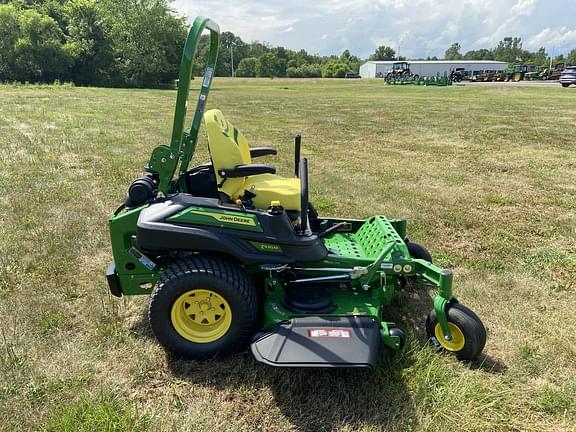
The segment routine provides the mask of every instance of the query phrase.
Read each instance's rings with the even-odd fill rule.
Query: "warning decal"
[[[311,328],[313,329],[308,329],[308,333],[309,337],[314,338],[347,338],[345,339],[351,338],[351,333],[349,329],[339,328]]]

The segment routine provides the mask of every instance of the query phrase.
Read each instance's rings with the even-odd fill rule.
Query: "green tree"
[[[541,66],[545,66],[549,63],[548,56],[544,47],[540,47],[536,52],[532,53],[529,57],[529,61],[535,65]]]
[[[319,64],[307,64],[309,65],[305,65],[301,66],[302,70],[302,74],[304,78],[318,78],[322,76],[322,72],[321,67]]]
[[[19,36],[18,12],[13,5],[0,5],[0,81],[16,79],[14,62],[15,54],[14,49]]]
[[[567,65],[575,65],[576,67],[576,48],[574,49],[572,49],[568,54],[565,60]]]
[[[234,67],[236,70],[241,61],[246,56],[248,49],[242,40],[231,32],[226,31],[221,33],[220,38],[220,46],[216,69],[216,75],[221,76],[232,76],[231,66],[232,68],[232,57],[233,55]]]
[[[300,68],[299,67],[291,66],[287,68],[286,72],[286,76],[290,78],[302,78],[302,72]]]
[[[256,77],[260,68],[259,59],[254,57],[248,57],[241,60],[236,71],[236,75],[239,77]]]
[[[394,60],[396,55],[396,54],[395,50],[388,46],[382,45],[376,49],[374,53],[369,56],[369,60],[376,61],[387,61]]]
[[[268,52],[260,56],[257,71],[257,76],[262,77],[274,77],[276,69],[276,58],[273,53]]]
[[[492,50],[481,48],[483,49],[469,51],[464,54],[463,58],[467,60],[493,60],[494,58],[494,54],[493,56]]]
[[[64,36],[58,24],[55,20],[32,9],[18,11],[19,36],[14,45],[14,72],[17,79],[22,80],[50,82],[63,77],[74,60],[72,55],[64,45]]]
[[[178,74],[179,62],[186,33],[183,19],[175,17],[171,13],[166,0],[99,0],[97,4],[105,18],[105,24],[109,30],[110,41],[113,51],[118,72],[117,85],[133,87],[155,87],[161,84],[170,82],[176,78]]]
[[[288,62],[291,57],[291,51],[281,46],[277,46],[279,47],[272,48],[271,51],[275,56],[276,58],[275,71],[274,75],[280,77],[286,76],[287,66],[288,68]]]
[[[322,65],[322,77],[327,78],[342,78],[348,73],[353,73],[349,64],[340,62],[339,60],[333,60],[331,59]]]
[[[250,42],[249,50],[249,54],[250,56],[259,57],[264,54],[270,51],[270,47],[267,44],[256,41],[251,43]]]
[[[510,63],[520,62],[524,62],[528,60],[530,56],[529,52],[522,49],[522,42],[520,37],[505,37],[493,50],[494,59],[500,61],[504,61]]]
[[[349,73],[358,73],[361,62],[362,63],[360,59],[356,56],[352,55],[348,49],[347,49],[342,52],[342,53],[339,58],[340,62],[348,65],[349,67]]]
[[[461,60],[463,57],[461,53],[460,54],[461,47],[460,43],[456,42],[455,41],[445,52],[444,58],[447,60]]]
[[[298,67],[289,67],[287,70],[287,76],[294,78],[317,78],[322,77],[322,69],[320,65],[316,64],[304,64]]]
[[[349,64],[358,62],[359,58],[351,54],[349,50],[345,49],[341,54],[339,60],[344,63],[349,63]]]
[[[65,4],[64,13],[67,23],[67,48],[72,53],[75,60],[70,73],[70,79],[78,84],[107,85],[114,82],[115,67],[113,51],[105,28],[102,21],[102,14],[93,0],[71,0]]]

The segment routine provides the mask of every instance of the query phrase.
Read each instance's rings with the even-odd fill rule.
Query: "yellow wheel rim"
[[[229,305],[225,299],[214,291],[202,289],[195,289],[182,294],[174,303],[171,310],[171,321],[174,328],[179,335],[192,342],[199,343],[208,343],[216,341],[225,335],[231,326],[232,318],[232,313]]]
[[[439,323],[437,323],[434,330],[436,339],[440,345],[448,351],[457,352],[463,349],[465,344],[465,338],[463,333],[459,327],[452,322],[448,322],[448,326],[450,331],[452,335],[452,340],[449,341],[445,339],[441,327]]]

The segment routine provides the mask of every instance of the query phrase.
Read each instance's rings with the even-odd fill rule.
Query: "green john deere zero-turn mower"
[[[229,122],[219,110],[205,110],[218,52],[219,28],[213,21],[199,17],[194,22],[185,44],[181,65],[171,144],[155,148],[145,169],[145,175],[131,183],[124,204],[114,212],[109,221],[114,260],[107,270],[108,283],[113,296],[150,294],[149,317],[152,330],[160,343],[171,353],[193,359],[205,359],[239,350],[250,344],[252,353],[258,361],[275,366],[302,367],[374,367],[383,348],[398,350],[405,341],[405,333],[385,317],[383,308],[408,278],[418,278],[436,287],[433,308],[426,321],[428,336],[435,345],[453,353],[460,359],[471,359],[479,355],[485,344],[485,328],[474,313],[457,302],[452,293],[452,273],[433,265],[429,254],[422,246],[407,240],[405,220],[374,216],[364,220],[319,217],[308,199],[307,159],[300,159],[300,136],[295,138],[295,172],[292,178],[280,177],[273,166],[252,162],[256,158],[277,153],[273,148],[250,148],[243,134]],[[193,60],[200,36],[205,28],[210,31],[210,51],[190,131],[183,131]],[[208,137],[211,162],[189,168],[203,118]]]

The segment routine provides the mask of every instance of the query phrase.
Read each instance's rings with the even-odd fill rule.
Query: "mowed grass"
[[[424,340],[423,321],[431,306],[429,295],[418,288],[405,291],[385,313],[412,334],[408,347],[373,371],[272,369],[255,363],[248,352],[221,361],[187,362],[170,359],[153,339],[146,319],[147,297],[111,298],[103,276],[111,255],[107,227],[107,215],[120,204],[131,181],[139,175],[154,145],[168,142],[175,98],[174,91],[0,86],[0,430],[239,431],[576,431],[576,183],[576,93],[573,89],[551,88],[454,86],[449,88],[386,87],[379,81],[341,80],[215,80],[207,107],[218,107],[248,136],[252,146],[273,145],[280,151],[272,160],[286,176],[292,172],[292,134],[302,131],[304,155],[310,159],[311,197],[324,215],[363,217],[374,214],[408,217],[410,238],[428,246],[438,264],[455,270],[455,295],[483,319],[489,334],[484,357],[468,365],[429,349]],[[202,129],[197,161],[206,161],[206,138]]]

